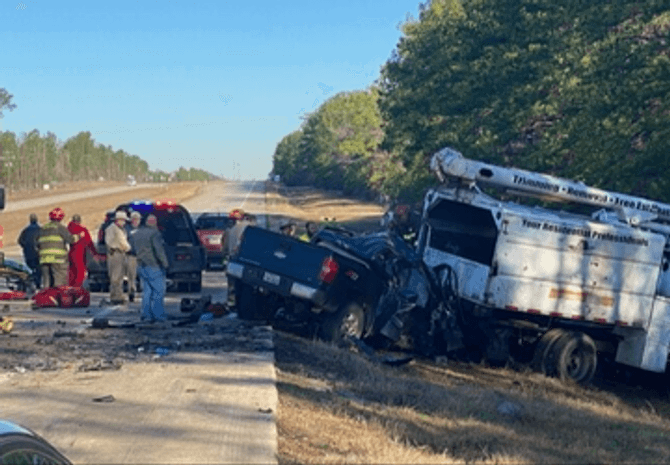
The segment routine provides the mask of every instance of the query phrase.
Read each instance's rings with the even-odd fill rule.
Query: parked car
[[[202,285],[202,272],[206,265],[206,257],[205,250],[199,240],[190,214],[183,206],[170,202],[133,202],[117,206],[116,210],[124,210],[128,215],[133,211],[141,212],[143,225],[148,214],[154,214],[158,220],[158,228],[163,238],[169,263],[169,267],[167,271],[168,291],[200,292]],[[100,291],[107,292],[109,288],[109,279],[105,261],[95,262],[92,258],[88,260],[89,277],[88,278],[91,291]],[[95,245],[98,253],[106,255],[106,248],[104,240],[104,230],[113,220],[114,212],[108,212],[104,222],[100,227]]]
[[[195,228],[201,243],[205,247],[207,259],[207,269],[223,269],[223,244],[226,232],[235,224],[235,219],[231,218],[225,213],[204,213],[199,215],[195,223]]]
[[[20,426],[12,422],[4,420],[0,420],[0,464],[37,464],[60,465],[71,465],[70,461],[44,439],[29,429]]]

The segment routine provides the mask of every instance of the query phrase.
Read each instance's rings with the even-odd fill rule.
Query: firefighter
[[[312,221],[307,221],[305,224],[305,233],[299,236],[300,239],[306,242],[310,242],[313,236],[318,232],[319,229],[318,224]]]
[[[141,214],[137,211],[132,211],[130,215],[130,222],[126,226],[126,232],[128,237],[128,241],[131,245],[131,249],[126,256],[125,266],[126,265],[125,273],[128,279],[128,289],[129,293],[128,298],[129,302],[134,302],[135,295],[137,290],[137,263],[136,250],[133,241],[133,236],[139,229],[141,221]]]
[[[89,250],[93,256],[94,260],[99,261],[101,258],[94,246],[91,236],[87,228],[81,224],[81,215],[75,214],[67,227],[68,231],[73,234],[78,234],[80,238],[75,244],[71,246],[68,255],[69,261],[68,286],[81,287],[87,275],[86,251]]]
[[[42,277],[42,288],[65,286],[67,283],[69,263],[68,262],[68,245],[72,246],[79,238],[79,234],[72,234],[61,222],[65,215],[64,211],[60,208],[55,208],[49,214],[50,221],[43,226],[40,230],[37,237],[37,246]]]
[[[245,220],[245,214],[243,210],[239,209],[234,209],[229,214],[229,218],[235,220],[235,224],[227,232],[224,237],[223,249],[224,255],[224,264],[231,257],[236,255],[241,241],[242,235],[246,227],[250,225],[249,221]],[[235,279],[227,275],[227,297],[228,303],[232,306],[235,301],[234,297],[235,293]]]
[[[126,255],[131,249],[125,228],[128,217],[124,211],[120,210],[115,211],[114,222],[105,229],[105,243],[107,247],[107,264],[110,283],[110,300],[112,304],[117,305],[125,304],[123,289],[123,282],[125,267]]]
[[[37,215],[35,213],[31,213],[29,217],[29,225],[23,229],[17,241],[22,248],[24,259],[27,265],[32,271],[32,278],[37,288],[41,287],[41,273],[39,255],[37,248],[37,238],[40,228]]]
[[[229,229],[225,236],[223,246],[224,254],[226,258],[230,257],[236,254],[241,240],[242,234],[246,228],[251,223],[245,219],[245,214],[243,210],[239,209],[236,209],[230,212],[229,218],[236,220],[234,226]]]

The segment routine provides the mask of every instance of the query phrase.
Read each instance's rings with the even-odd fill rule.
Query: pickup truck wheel
[[[570,380],[580,384],[586,384],[590,382],[595,374],[597,363],[597,351],[594,341],[587,335],[580,332],[574,333],[567,333],[557,340],[553,349],[553,358],[555,362],[556,375],[564,381]]]
[[[319,334],[320,338],[327,342],[333,342],[337,343],[342,341],[348,336],[358,338],[362,338],[364,327],[364,320],[365,316],[362,307],[356,303],[350,303],[337,312],[330,314],[324,316],[319,328]]]

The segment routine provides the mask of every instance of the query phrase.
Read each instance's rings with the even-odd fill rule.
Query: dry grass
[[[266,201],[269,210],[302,222],[309,221],[321,222],[327,219],[335,219],[338,223],[356,228],[364,227],[368,225],[379,225],[379,219],[384,211],[383,206],[370,202],[364,202],[353,199],[344,198],[336,192],[328,191],[322,191],[312,188],[292,188],[280,187],[269,182],[267,186]]]
[[[121,193],[84,199],[63,204],[52,204],[34,209],[1,213],[0,224],[4,230],[3,247],[10,247],[16,245],[16,241],[21,231],[28,223],[28,215],[33,212],[37,213],[41,223],[47,221],[49,211],[58,206],[62,207],[66,214],[66,225],[73,214],[77,213],[81,215],[83,224],[92,232],[102,223],[106,212],[113,209],[122,203],[138,199],[155,200],[171,199],[177,202],[181,202],[197,194],[201,188],[201,184],[196,182],[184,182],[180,183],[173,183],[160,186],[132,189]],[[55,195],[78,190],[76,186],[65,186],[61,189],[53,191],[25,192],[19,196],[15,194],[8,199],[8,203],[17,198],[23,199]],[[79,189],[85,189],[87,185],[81,185]],[[102,187],[96,183],[94,187]]]
[[[331,346],[280,333],[275,338],[280,400],[278,416],[280,463],[658,463],[667,463],[670,459],[670,420],[646,408],[637,408],[615,394],[593,388],[568,386],[536,374],[457,363],[438,365],[427,362],[415,362],[401,369],[375,364],[357,354]],[[499,409],[507,402],[520,410],[511,415]],[[667,402],[667,394],[654,402]]]

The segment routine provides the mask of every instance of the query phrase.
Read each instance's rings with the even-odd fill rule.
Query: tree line
[[[159,170],[153,171],[149,169],[148,163],[136,155],[129,154],[123,150],[116,150],[108,145],[96,143],[89,131],[83,131],[63,142],[51,131],[42,136],[37,129],[17,136],[14,132],[0,132],[0,178],[7,188],[14,190],[40,188],[44,185],[70,181],[93,181],[102,179],[121,181],[126,180],[128,175],[134,176],[137,181],[144,182],[179,181],[191,180],[196,181],[215,179],[216,177],[206,171],[194,168],[186,169],[182,167],[174,173],[166,173]],[[2,109],[13,110],[16,106],[12,100],[12,95],[5,89],[0,89],[0,119],[3,115]]]
[[[274,171],[288,184],[308,184],[337,189],[353,194],[386,195],[395,198],[418,199],[426,187],[436,182],[428,168],[431,155],[444,146],[454,147],[467,157],[505,166],[512,166],[579,180],[602,188],[670,201],[670,172],[667,168],[670,139],[670,10],[662,0],[593,0],[586,2],[579,0],[434,0],[420,6],[418,18],[411,18],[402,25],[402,36],[382,70],[379,79],[368,89],[337,94],[305,117],[300,129],[284,137],[273,154]]]

